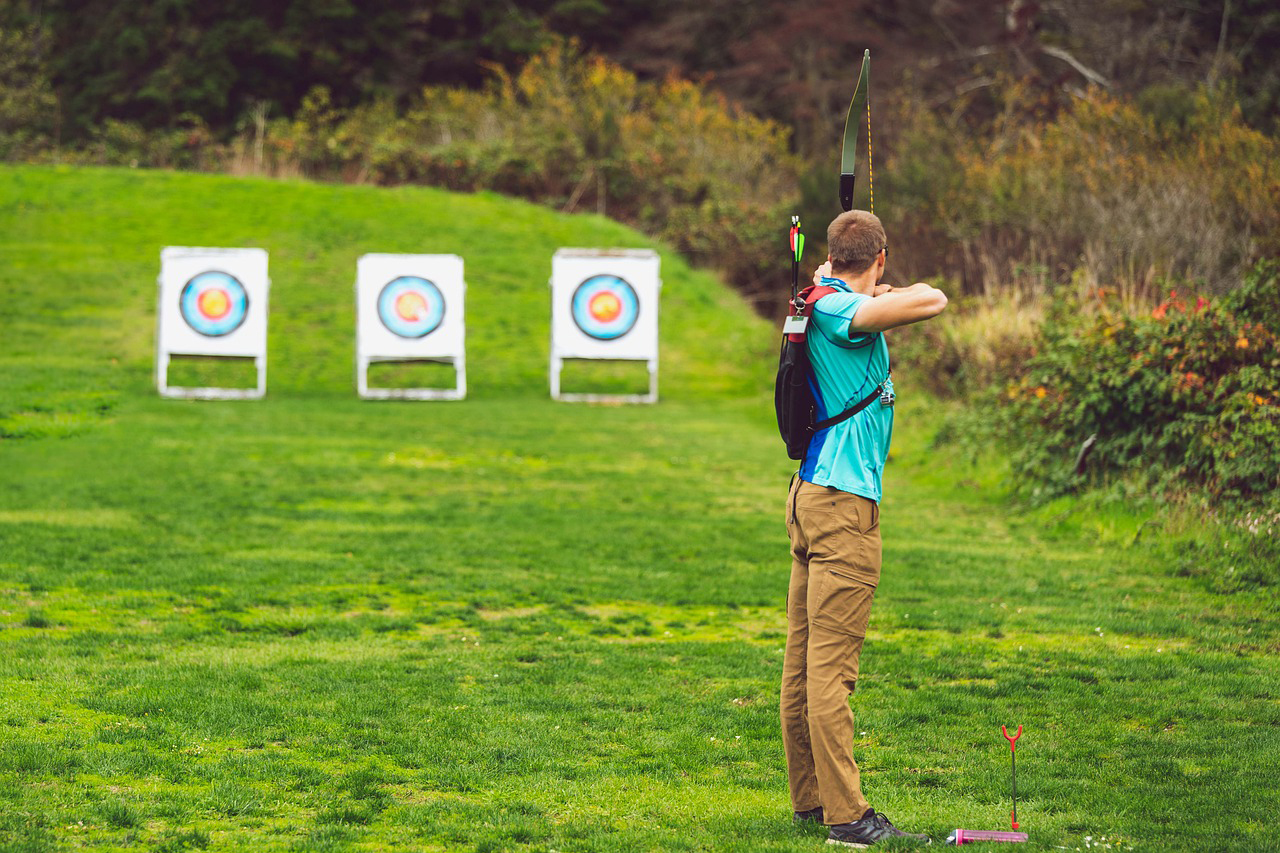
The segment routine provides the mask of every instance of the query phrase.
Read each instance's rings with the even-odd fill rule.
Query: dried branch
[[[1099,73],[1087,67],[1068,52],[1060,48],[1049,46],[1041,46],[1041,52],[1067,63],[1088,80],[1097,85],[1110,89],[1111,85],[1110,81]]]

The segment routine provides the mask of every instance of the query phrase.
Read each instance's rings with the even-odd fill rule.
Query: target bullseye
[[[639,300],[633,287],[626,280],[614,275],[595,275],[585,281],[575,290],[572,301],[572,317],[574,322],[583,333],[597,340],[615,340],[627,334],[635,325],[639,315]]]
[[[244,322],[248,313],[248,294],[243,284],[232,275],[219,271],[207,271],[199,274],[190,279],[182,289],[179,302],[181,317],[196,332],[207,337],[219,337],[227,335],[239,328]]]
[[[395,309],[398,317],[406,322],[417,323],[427,312],[427,303],[423,296],[416,292],[406,292],[399,295],[395,302]]]
[[[201,293],[197,299],[197,307],[201,314],[215,320],[220,319],[226,315],[231,307],[231,300],[224,289],[209,289]]]
[[[589,313],[594,320],[607,324],[613,322],[620,315],[622,308],[622,301],[613,292],[601,292],[591,299],[588,306]]]
[[[443,322],[445,310],[445,300],[439,288],[432,282],[417,276],[401,276],[388,283],[382,290],[377,301],[378,318],[386,328],[397,336],[405,338],[422,338],[436,330]]]

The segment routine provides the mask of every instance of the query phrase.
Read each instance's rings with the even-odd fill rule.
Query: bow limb
[[[861,140],[860,128],[863,114],[868,116],[868,144],[870,140],[869,131],[869,107],[868,103],[870,58],[868,49],[864,53],[861,69],[846,119],[842,147],[839,187],[840,204],[844,211],[852,211],[858,164],[861,159],[859,148]]]

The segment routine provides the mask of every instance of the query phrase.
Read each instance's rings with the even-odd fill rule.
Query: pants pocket
[[[813,624],[853,637],[861,638],[865,637],[875,590],[875,583],[848,570],[836,569],[826,569],[819,588],[815,607],[811,611]]]

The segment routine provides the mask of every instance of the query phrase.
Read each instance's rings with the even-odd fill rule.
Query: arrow
[[[792,279],[792,290],[793,300],[798,292],[798,270],[804,242],[804,237],[800,230],[800,218],[793,214],[790,232],[790,246],[792,253],[791,273]]]

